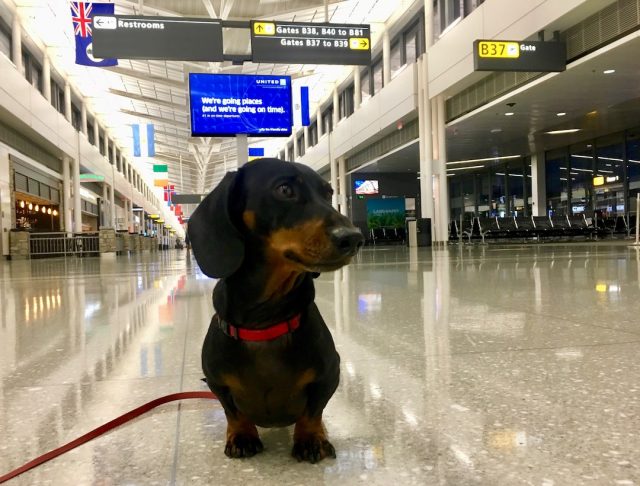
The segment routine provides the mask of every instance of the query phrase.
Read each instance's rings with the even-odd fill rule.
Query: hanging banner
[[[117,59],[111,58],[107,58],[103,59],[94,57],[93,52],[93,20],[94,16],[114,14],[114,3],[70,2],[75,41],[76,53],[76,64],[95,67],[99,67],[114,66],[118,64]]]

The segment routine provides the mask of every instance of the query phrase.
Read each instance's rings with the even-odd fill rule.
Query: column
[[[80,164],[78,158],[72,159],[73,169],[72,167],[73,187],[73,221],[74,219],[73,230],[74,232],[78,233],[82,232],[81,201],[80,190],[80,181],[79,177],[80,173]]]
[[[50,61],[47,50],[45,49],[43,56],[42,78],[43,94],[46,100],[50,103],[51,101],[51,78]]]
[[[299,150],[297,132],[295,126],[292,132],[293,144],[293,155],[294,155],[293,159],[296,160],[299,156]]]
[[[310,127],[306,126],[304,127],[303,128],[303,140],[305,155],[309,147],[309,128]]]
[[[417,59],[418,77],[418,97],[419,139],[420,163],[420,213],[422,218],[430,218],[433,226],[434,222],[433,179],[433,144],[431,103],[428,97],[428,85],[426,81],[426,54]],[[434,232],[432,228],[432,240],[434,236]]]
[[[340,214],[347,216],[347,199],[346,166],[346,161],[345,157],[340,157],[338,160],[339,189],[339,196]]]
[[[331,186],[334,192],[332,196],[332,204],[333,208],[337,210],[339,209],[338,200],[339,191],[338,182],[338,166],[337,161],[333,159],[330,150],[329,158],[330,168]],[[331,134],[328,135],[331,137]]]
[[[116,217],[115,194],[115,179],[110,189],[110,205],[111,209],[110,216],[110,226],[115,229],[116,227]]]
[[[446,160],[447,162],[446,147],[445,103],[444,95],[438,95],[436,101],[438,125],[437,124],[438,142],[438,201],[439,211],[436,216],[437,230],[437,241],[442,242],[448,242],[449,205],[447,171]]]
[[[62,212],[61,216],[63,223],[64,232],[70,233],[73,231],[71,187],[70,178],[70,169],[69,165],[71,161],[69,157],[64,156],[62,162],[63,188],[62,203]]]
[[[546,188],[545,161],[544,152],[532,152],[531,157],[531,173],[532,177],[531,181],[532,185],[531,191],[532,201],[532,216],[545,216],[547,213]]]
[[[391,81],[390,58],[390,38],[388,28],[385,28],[383,35],[383,86],[387,86]]]
[[[82,133],[86,136],[88,135],[87,112],[86,103],[87,102],[83,99],[81,103],[81,129]]]
[[[131,223],[130,230],[133,234],[137,232],[136,230],[134,213],[133,209],[134,205],[133,200],[129,202],[129,210],[130,208],[129,216]]]
[[[334,86],[333,91],[333,129],[335,130],[340,118],[339,117],[339,98],[338,93],[337,86]]]
[[[109,226],[108,222],[110,218],[109,219],[108,200],[109,202],[108,193],[108,187],[106,183],[107,182],[103,182],[102,201],[102,218],[101,225],[105,228]]]
[[[316,111],[316,118],[318,133],[318,140],[324,133],[324,129],[321,109],[319,104]]]
[[[354,69],[354,110],[356,110],[360,107],[361,103],[361,67],[357,65]]]
[[[237,167],[240,168],[248,162],[248,142],[246,134],[236,134],[237,158]]]
[[[71,91],[69,82],[65,80],[64,91],[64,114],[67,121],[71,123],[72,119],[71,98]]]
[[[22,62],[22,42],[21,37],[22,31],[18,16],[16,12],[14,15],[12,27],[12,61],[20,73],[23,67]]]
[[[105,130],[105,153],[104,157],[109,161],[109,153],[111,149],[112,141],[110,141],[109,136],[109,135]]]

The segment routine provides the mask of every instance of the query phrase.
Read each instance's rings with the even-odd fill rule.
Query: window
[[[318,142],[318,129],[317,120],[315,120],[309,125],[308,134],[309,137],[308,144],[309,147],[315,146]]]
[[[65,107],[65,102],[64,91],[57,82],[51,79],[51,103],[54,108],[60,113],[64,115]]]
[[[370,82],[369,69],[367,69],[361,73],[361,102],[363,102],[371,97],[371,87]]]
[[[120,171],[121,173],[121,151],[118,149],[116,149],[116,167],[119,173]]]
[[[568,214],[568,207],[567,203],[570,191],[570,187],[568,183],[569,171],[569,162],[567,159],[567,152],[565,147],[563,149],[551,151],[546,153],[545,158],[546,185],[547,199],[547,212],[551,215],[563,215]]]
[[[395,76],[400,70],[403,65],[401,44],[400,41],[396,41],[395,43],[391,45],[390,52],[390,64],[391,78],[395,77]]]
[[[628,132],[627,137],[626,147],[628,162],[628,180],[629,184],[628,191],[628,204],[627,211],[635,214],[637,202],[636,201],[638,192],[640,194],[640,129],[635,129]]]
[[[383,68],[382,61],[383,60],[379,59],[373,64],[372,68],[373,78],[372,95],[376,94],[382,89],[383,85]]]
[[[281,160],[286,160],[285,153],[285,151],[281,151],[279,154],[280,161]]]
[[[301,158],[305,153],[304,138],[304,132],[302,132],[297,138],[297,142],[298,154]]]
[[[291,144],[287,146],[287,160],[292,161],[296,160],[295,159],[293,147],[293,144]]]
[[[107,155],[109,161],[111,165],[114,165],[115,162],[114,157],[113,143],[112,139],[109,144],[109,149]]]
[[[593,208],[593,183],[595,159],[592,144],[588,143],[583,143],[570,146],[570,162],[569,169],[571,192],[571,214],[583,214],[591,215]]]
[[[22,56],[23,60],[22,73],[26,80],[30,82],[38,91],[42,93],[43,89],[42,82],[42,67],[32,55],[29,51],[23,50]]]
[[[89,143],[90,143],[95,146],[96,143],[95,138],[94,124],[93,121],[88,118],[87,119],[87,136]]]
[[[103,133],[99,133],[99,149],[100,153],[104,156],[106,155],[106,150],[105,139],[103,135]]]
[[[72,118],[72,124],[76,131],[81,131],[81,111],[73,102],[72,104],[72,108],[71,112]]]
[[[353,114],[354,108],[354,100],[353,102],[354,94],[354,87],[355,86],[351,85],[339,94],[339,118],[342,119],[347,117]]]
[[[461,9],[460,0],[438,0],[435,14],[439,20],[439,35],[442,35],[446,28],[450,26],[454,22],[461,17]]]
[[[600,176],[604,178],[604,184],[596,186],[594,181],[595,210],[604,216],[613,216],[626,214],[625,208],[624,185],[625,181],[624,160],[624,142],[622,133],[596,140],[596,176]]]
[[[333,129],[333,107],[331,104],[329,107],[322,112],[322,121],[324,129],[323,131],[324,133],[328,133],[332,131]]]
[[[12,45],[12,32],[10,27],[0,18],[0,53],[5,55],[9,59],[11,59]]]
[[[414,63],[421,54],[423,52],[421,38],[421,24],[418,22],[407,31],[404,35],[404,64]]]

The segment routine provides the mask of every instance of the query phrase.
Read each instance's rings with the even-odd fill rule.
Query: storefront
[[[16,192],[16,205],[15,209],[16,229],[25,229],[37,232],[55,232],[60,231],[60,208],[58,204],[53,204],[49,201],[26,194]]]

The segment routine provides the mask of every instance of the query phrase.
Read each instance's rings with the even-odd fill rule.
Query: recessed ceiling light
[[[550,134],[554,135],[559,134],[563,134],[574,133],[579,131],[582,129],[573,128],[575,129],[569,129],[557,130],[545,132],[546,134]]]
[[[556,114],[558,115],[556,116],[561,117],[566,115],[566,112],[560,112]]]
[[[467,163],[480,162],[490,161],[505,160],[513,159],[523,157],[520,155],[510,155],[508,156],[498,156],[483,158],[472,159],[455,161],[447,162],[447,165],[463,164]]]
[[[514,114],[514,112],[507,112],[506,111],[505,116],[513,116]]]
[[[603,71],[604,74],[611,74],[616,72],[616,70],[614,69],[608,69]]]
[[[502,132],[502,129],[500,128],[495,128],[490,130],[491,133],[498,133]]]

